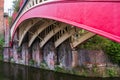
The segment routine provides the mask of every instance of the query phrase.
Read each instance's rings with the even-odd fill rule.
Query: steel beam
[[[61,26],[60,27],[56,27],[55,29],[50,31],[45,37],[43,40],[43,41],[40,42],[40,47],[42,48],[48,40],[52,37],[58,32],[62,29],[64,29],[67,25],[68,24],[61,23]]]
[[[28,46],[30,47],[33,42],[38,35],[45,29],[50,25],[55,23],[57,21],[53,21],[51,20],[50,22],[46,22],[38,28],[36,32],[35,32],[33,36],[31,36],[30,40],[29,38],[29,42]]]

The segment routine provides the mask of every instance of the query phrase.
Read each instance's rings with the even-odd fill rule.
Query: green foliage
[[[120,44],[119,44],[115,42],[110,41],[109,43],[110,44],[105,47],[107,48],[104,48],[104,50],[109,56],[109,57],[113,63],[116,63],[120,65]]]
[[[86,40],[88,41],[80,45],[81,50],[82,49],[93,50],[102,50],[104,47],[105,46],[108,44],[109,40],[105,38],[101,37],[97,35],[93,37],[88,40]]]
[[[13,3],[13,10],[16,12],[18,12],[20,7],[19,6],[20,0],[14,0]]]
[[[81,75],[87,77],[88,75],[87,70],[83,69],[82,70]]]
[[[65,68],[58,65],[56,65],[54,70],[57,72],[67,73],[76,75],[80,75],[79,71],[77,71],[74,69],[65,69]]]
[[[99,70],[100,70],[97,65],[93,65],[92,70],[93,75],[96,76],[101,76]]]
[[[46,62],[44,61],[40,63],[40,68],[44,69],[48,69],[48,66]]]
[[[4,40],[1,36],[0,41],[0,60],[2,60],[3,56],[2,57],[3,50]]]
[[[3,57],[1,53],[0,54],[0,61],[3,60]]]
[[[93,69],[94,74],[95,73],[97,73],[97,68],[95,66]]]
[[[106,71],[107,75],[110,77],[114,77],[118,76],[117,73],[116,69],[112,68],[108,68]]]
[[[66,72],[66,70],[58,65],[55,66],[55,71],[60,72]]]
[[[30,61],[29,59],[29,65],[32,66],[36,63],[35,62],[32,58]]]
[[[3,47],[4,43],[4,38],[0,38],[0,47]]]
[[[13,24],[12,23],[12,17],[10,17],[12,16],[8,17],[9,25]]]

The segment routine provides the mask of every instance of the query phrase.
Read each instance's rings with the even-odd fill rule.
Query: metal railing
[[[43,4],[47,2],[54,1],[56,0],[26,0],[23,5],[21,9],[19,11],[17,16],[13,22],[11,26],[11,37],[13,34],[13,32],[16,24],[21,16],[27,11],[32,8],[41,4]]]

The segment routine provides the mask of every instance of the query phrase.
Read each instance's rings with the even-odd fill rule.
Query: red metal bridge
[[[11,27],[11,39],[13,46],[13,50],[15,51],[16,46],[18,46],[22,48],[22,53],[23,59],[25,62],[25,64],[28,64],[28,58],[25,57],[30,53],[35,54],[35,55],[31,57],[38,62],[38,65],[44,57],[45,61],[46,60],[45,56],[49,56],[49,51],[51,56],[52,52],[57,54],[56,49],[59,51],[61,49],[65,48],[65,46],[61,44],[69,44],[71,49],[73,49],[83,42],[97,34],[118,42],[120,42],[120,0],[24,0],[22,5],[21,6],[19,13],[15,19]],[[68,58],[70,62],[66,63],[66,65],[70,65],[72,61],[74,62],[75,54],[72,59],[69,57],[66,57],[67,60]],[[17,57],[13,58],[17,61],[18,61]],[[29,48],[33,49],[30,52]],[[51,48],[47,51],[45,51],[49,48]],[[16,51],[14,54],[18,53]],[[70,47],[66,47],[66,49],[68,48]],[[54,63],[55,62],[51,63],[54,64]]]

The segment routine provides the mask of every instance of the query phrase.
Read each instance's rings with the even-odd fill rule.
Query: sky
[[[4,12],[8,12],[8,9],[12,9],[12,2],[15,0],[4,0]]]

